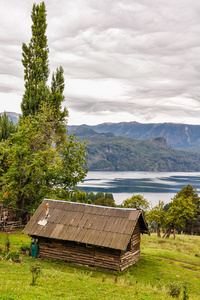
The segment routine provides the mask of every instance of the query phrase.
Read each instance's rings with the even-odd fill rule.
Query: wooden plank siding
[[[89,246],[84,244],[79,244],[75,242],[52,240],[43,238],[39,238],[38,243],[38,257],[57,259],[64,260],[73,263],[82,265],[86,265],[100,268],[104,268],[114,270],[120,270],[120,263],[119,265],[120,260],[121,250],[115,250],[107,248],[102,248],[93,246]]]
[[[89,245],[81,243],[78,243],[71,241],[56,240],[43,237],[39,237],[38,242],[38,257],[57,259],[63,260],[82,265],[86,265],[94,267],[103,268],[114,270],[124,270],[131,265],[138,261],[140,257],[140,230],[138,222],[128,245],[128,251],[122,251],[104,247],[98,247],[93,245]]]
[[[128,267],[128,266],[132,265],[140,259],[140,233],[139,222],[137,222],[133,234],[129,243],[127,247],[128,252],[122,252],[120,259],[120,270],[122,270],[122,271]]]

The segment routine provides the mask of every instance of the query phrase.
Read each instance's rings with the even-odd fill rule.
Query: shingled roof
[[[44,199],[29,222],[22,232],[32,236],[44,237],[54,239],[71,241],[88,244],[105,247],[121,250],[125,250],[129,242],[137,222],[139,220],[140,231],[143,233],[148,233],[148,229],[141,210],[114,208],[63,201]],[[46,204],[49,203],[49,214],[46,222],[45,218],[46,210]]]

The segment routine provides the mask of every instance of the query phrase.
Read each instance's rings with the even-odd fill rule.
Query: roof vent
[[[46,203],[46,211],[44,219],[39,221],[38,224],[42,226],[45,226],[47,224],[47,220],[49,216],[49,203]]]
[[[49,215],[49,203],[46,203],[46,212],[45,219],[47,219]]]

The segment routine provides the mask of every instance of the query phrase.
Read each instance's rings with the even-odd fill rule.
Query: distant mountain
[[[148,123],[146,124],[134,122],[122,122],[118,123],[105,123],[93,126],[90,126],[85,124],[81,126],[67,126],[70,131],[74,131],[74,128],[83,127],[93,130],[97,133],[111,133],[116,136],[120,136],[140,140],[147,140],[159,137],[164,137],[167,142],[170,146],[174,148],[181,149],[189,151],[200,151],[200,125],[174,124],[176,123]],[[6,112],[9,117],[15,122],[17,122],[19,118],[20,114],[13,112]],[[4,113],[2,111],[1,115]]]
[[[194,150],[200,150],[200,125],[191,125],[167,123],[159,124],[144,124],[133,122],[107,123],[92,126],[85,125],[81,126],[68,126],[69,132],[76,134],[81,141],[87,140],[88,164],[89,170],[121,170],[144,171],[200,171],[200,154],[181,150],[173,149],[172,147],[181,149]],[[11,112],[7,112],[8,116],[15,122],[18,121],[20,114]]]
[[[87,151],[89,155],[87,158],[89,170],[106,170],[151,171],[167,171],[171,172],[180,171],[200,171],[200,154],[181,150],[174,149],[170,147],[164,138],[160,137],[143,141],[130,138],[118,137],[111,133],[98,133],[90,128],[83,126],[74,127],[69,129],[70,133],[75,133],[78,138],[82,141],[87,140]]]
[[[174,124],[176,123],[158,123],[160,124],[152,123],[145,124],[134,122],[123,122],[119,123],[105,123],[94,126],[84,125],[83,126],[94,130],[99,133],[106,133],[110,132],[117,136],[121,136],[129,138],[133,138],[139,140],[146,140],[158,137],[164,137],[167,142],[170,146],[174,148],[187,150],[200,151],[200,125]]]
[[[13,122],[16,122],[14,123],[18,122],[19,118],[20,115],[22,115],[14,112],[6,112],[6,113],[9,117],[9,118],[13,120]],[[3,115],[4,113],[5,112],[1,112],[0,115]]]

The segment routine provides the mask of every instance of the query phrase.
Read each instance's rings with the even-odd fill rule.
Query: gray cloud
[[[58,5],[54,0],[46,0],[48,26],[47,33],[50,51],[49,59],[52,71],[61,64],[65,70],[66,88],[66,106],[71,110],[69,122],[78,123],[92,123],[108,121],[119,121],[162,122],[172,121],[194,123],[199,123],[198,117],[200,97],[200,26],[199,19],[200,3],[195,0],[182,1],[176,0],[169,0],[165,3],[161,0],[120,0],[73,0],[61,0]],[[2,1],[2,9],[0,13],[0,72],[1,76],[0,91],[5,99],[7,94],[12,94],[12,100],[2,101],[0,111],[5,110],[7,103],[13,102],[13,109],[19,111],[20,104],[23,93],[23,68],[21,64],[21,48],[22,42],[28,43],[31,35],[31,21],[30,16],[32,5],[29,1],[21,0],[16,3],[12,0]]]

